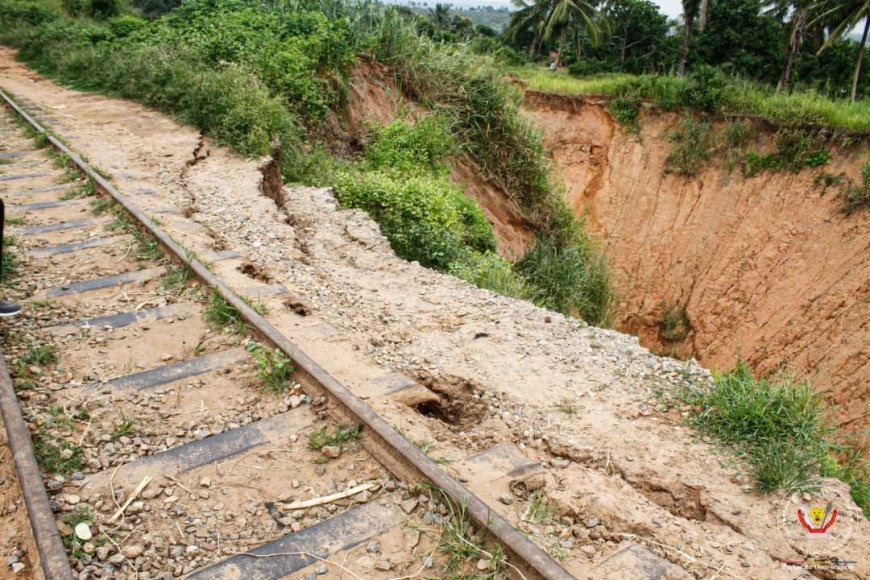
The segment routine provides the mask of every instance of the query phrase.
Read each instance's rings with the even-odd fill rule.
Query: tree
[[[601,43],[597,47],[583,37],[581,41],[581,49],[586,57],[572,66],[572,71],[581,74],[616,71],[638,74],[663,70],[672,64],[674,53],[672,49],[673,44],[668,34],[669,26],[668,18],[660,12],[658,6],[649,0],[611,0],[602,6],[601,14],[609,23],[609,32],[603,29]]]
[[[690,40],[695,17],[697,16],[700,10],[701,0],[682,0],[684,27],[680,53],[680,55],[677,72],[677,76],[684,76],[688,59]],[[705,8],[705,19],[706,17],[706,6]]]
[[[781,74],[785,51],[782,40],[786,33],[783,23],[772,15],[762,12],[762,0],[730,0],[711,3],[704,33],[697,36],[690,50],[690,60],[714,66],[729,74],[734,74],[776,85]]]
[[[851,102],[855,102],[857,96],[858,84],[861,73],[862,62],[870,27],[870,0],[826,0],[816,9],[817,15],[814,22],[824,22],[830,25],[830,31],[827,39],[817,53],[819,55],[837,41],[844,37],[852,29],[864,21],[863,32],[858,51],[852,82],[850,96]]]
[[[790,34],[786,62],[778,85],[777,90],[790,91],[795,58],[803,39],[805,30],[814,8],[819,7],[819,0],[773,0],[767,4],[770,12],[783,18],[790,13]]]
[[[539,52],[541,43],[548,41],[558,34],[558,51],[557,66],[561,66],[561,56],[563,52],[566,34],[569,30],[582,28],[595,44],[600,40],[600,29],[595,17],[599,14],[594,1],[582,0],[535,0],[533,4],[527,4],[525,0],[513,0],[516,6],[520,8],[512,17],[505,34],[508,39],[515,39],[530,28],[535,29],[535,36],[529,52],[533,56]]]

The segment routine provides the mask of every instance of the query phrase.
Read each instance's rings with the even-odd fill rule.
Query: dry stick
[[[346,572],[358,580],[365,580],[351,570],[335,562],[308,552],[286,552],[267,554],[255,554],[247,552],[243,552],[229,551],[228,554],[244,556],[255,558],[266,558],[286,556],[295,556],[310,557],[326,563],[334,565]]]
[[[170,475],[165,475],[163,476],[173,482],[184,490],[188,492],[191,496],[198,497],[195,493],[183,484],[177,479]]]
[[[107,533],[103,531],[103,535],[113,544],[124,559],[136,575],[136,579],[138,580],[139,576],[139,573],[137,569],[133,564],[123,553],[121,546]]]
[[[733,578],[741,578],[741,577],[733,574],[724,569],[724,563],[720,568],[714,565],[701,560],[690,555],[676,548],[655,541],[650,539],[641,537],[630,533],[620,533],[621,536],[652,544],[667,550],[674,552],[690,561],[692,563],[697,563],[720,573],[724,573]]]
[[[304,509],[330,503],[342,499],[349,497],[370,489],[375,486],[375,482],[369,482],[345,490],[337,493],[307,500],[293,502],[283,506],[288,510]]]
[[[153,477],[149,475],[144,477],[142,481],[137,486],[124,503],[106,522],[110,524],[124,513],[124,512],[135,499],[142,491],[153,479]]]

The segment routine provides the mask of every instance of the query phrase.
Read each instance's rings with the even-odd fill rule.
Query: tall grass
[[[861,133],[870,133],[870,101],[862,100],[853,103],[843,100],[834,100],[813,91],[796,91],[790,94],[780,93],[742,79],[730,79],[724,90],[721,112],[742,115],[758,115],[778,124],[793,126],[815,126]],[[610,74],[579,78],[561,72],[555,73],[533,66],[506,68],[507,73],[527,85],[530,89],[567,95],[587,95],[596,94],[617,97],[631,95],[655,102],[670,109],[680,103],[689,79],[665,75],[640,75]]]
[[[733,370],[717,376],[713,387],[691,391],[684,394],[685,401],[698,410],[692,421],[697,428],[736,448],[749,464],[756,489],[763,493],[784,489],[789,492],[812,490],[818,487],[820,475],[839,477],[851,485],[853,498],[866,513],[870,515],[870,484],[865,463],[861,460],[861,452],[843,453],[851,449],[834,440],[835,428],[826,417],[830,411],[820,394],[804,381],[799,381],[786,374],[755,378],[745,362],[740,362]]]

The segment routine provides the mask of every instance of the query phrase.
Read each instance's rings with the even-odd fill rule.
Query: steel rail
[[[39,133],[43,134],[54,147],[65,154],[92,182],[96,188],[113,198],[149,233],[167,250],[190,269],[199,279],[219,293],[242,317],[252,328],[254,332],[291,357],[296,369],[294,378],[303,385],[329,396],[340,406],[339,413],[361,423],[370,437],[364,439],[364,447],[398,478],[429,482],[446,492],[454,502],[465,507],[468,514],[500,543],[527,577],[538,577],[555,580],[574,578],[560,564],[498,514],[460,482],[445,472],[416,446],[399,433],[367,404],[307,355],[243,300],[206,266],[170,236],[104,177],[98,173],[80,156],[49,131],[44,128],[4,91],[0,89],[0,94],[5,102]]]

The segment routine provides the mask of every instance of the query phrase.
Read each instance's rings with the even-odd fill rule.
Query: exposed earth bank
[[[870,213],[860,210],[847,217],[840,209],[842,201],[830,188],[825,194],[813,181],[822,170],[833,175],[843,172],[860,182],[860,166],[869,160],[866,146],[833,150],[833,159],[822,168],[744,177],[739,165],[729,172],[720,156],[711,158],[695,178],[665,172],[667,155],[675,146],[669,136],[681,126],[681,114],[649,110],[641,112],[639,133],[630,133],[615,122],[600,101],[526,92],[523,106],[541,132],[559,179],[567,186],[566,198],[578,215],[587,215],[587,223],[601,240],[614,270],[614,281],[621,298],[615,325],[621,331],[639,336],[642,344],[660,352],[696,357],[705,367],[725,369],[733,365],[740,354],[759,373],[784,368],[809,377],[839,405],[839,423],[855,430],[870,426],[870,349]],[[682,340],[664,341],[660,327],[667,307],[684,308],[692,329]],[[749,147],[757,150],[769,147],[774,134],[761,127]]]

